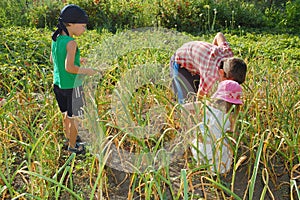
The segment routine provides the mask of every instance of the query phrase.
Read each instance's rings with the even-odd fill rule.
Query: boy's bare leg
[[[65,133],[66,138],[69,139],[70,139],[70,121],[67,115],[67,113],[63,113],[63,126]]]
[[[77,136],[78,134],[78,120],[75,118],[71,118],[67,117],[69,122],[70,122],[69,127],[70,132],[68,133],[70,133],[69,138],[69,145],[71,148],[75,148]]]

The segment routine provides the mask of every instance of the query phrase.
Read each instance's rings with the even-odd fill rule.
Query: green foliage
[[[79,199],[93,198],[95,193],[100,190],[99,181],[104,184],[103,188],[110,188],[106,169],[103,162],[96,164],[93,156],[87,155],[84,161],[72,155],[68,158],[60,151],[62,139],[61,117],[54,99],[51,87],[52,83],[52,66],[49,62],[51,31],[47,29],[43,29],[16,27],[0,28],[1,35],[0,42],[0,97],[7,97],[7,102],[0,110],[0,195],[4,198],[10,199],[20,196],[36,199],[51,198],[69,199],[73,197]],[[299,89],[300,44],[299,37],[286,34],[264,34],[247,33],[238,35],[232,34],[225,34],[236,56],[244,58],[248,65],[247,81],[243,84],[244,92],[244,102],[239,121],[241,129],[239,136],[232,136],[237,142],[234,147],[235,153],[235,173],[238,167],[237,161],[241,156],[239,152],[247,153],[247,165],[250,181],[248,196],[254,198],[258,195],[263,198],[266,193],[256,194],[255,180],[261,180],[261,175],[276,177],[276,172],[271,171],[279,165],[284,166],[284,170],[293,175],[300,160],[299,143],[299,127],[300,109],[299,102],[300,96]],[[109,32],[104,32],[100,35],[94,30],[87,32],[77,40],[84,56],[88,57],[91,52],[108,53],[104,56],[111,60],[103,75],[97,83],[97,105],[100,116],[96,123],[100,121],[106,126],[101,128],[108,136],[122,139],[122,147],[129,145],[137,150],[146,152],[157,150],[165,139],[160,134],[158,139],[154,137],[136,141],[120,132],[109,114],[111,97],[112,93],[120,79],[124,78],[124,74],[135,66],[147,63],[163,63],[167,71],[170,54],[170,49],[163,48],[162,34],[157,35],[158,42],[152,44],[158,48],[142,48],[145,43],[143,37],[137,37],[134,41],[142,45],[125,46],[128,35],[120,33],[120,40]],[[128,196],[136,192],[148,198],[161,199],[167,199],[168,188],[171,194],[180,198],[181,194],[174,189],[170,171],[171,165],[139,175],[134,173],[131,183]],[[182,197],[193,197],[193,192],[188,188],[193,182],[192,177],[203,178],[205,186],[212,191],[215,187],[237,199],[241,198],[246,195],[239,195],[217,177],[210,177],[205,170],[205,166],[198,166],[192,160],[188,160],[189,165],[186,169],[186,175],[178,173],[181,184]],[[170,96],[166,97],[167,90],[150,84],[138,89],[131,97],[131,114],[135,116],[136,122],[142,125],[147,121],[143,117],[145,106],[150,106],[154,103],[170,104]],[[176,126],[176,122],[172,121],[170,110],[166,109],[166,114],[169,120],[166,126],[171,128]],[[118,52],[114,52],[117,56],[108,57],[113,52],[105,51],[111,47],[117,41]],[[292,176],[291,181],[291,190],[296,190],[299,197],[298,182]],[[211,41],[213,34],[208,34],[201,38],[192,37],[196,39]],[[230,185],[234,186],[239,180],[233,179]],[[280,191],[287,184],[277,185]],[[266,180],[264,188],[268,188],[270,183]],[[104,62],[95,57],[97,63]],[[147,38],[150,44],[154,38]],[[175,40],[177,44],[183,41]],[[107,41],[106,46],[101,41]],[[92,182],[91,186],[85,182]]]
[[[284,16],[283,20],[283,24],[286,29],[290,29],[291,32],[296,31],[300,32],[299,31],[300,23],[300,11],[299,13],[300,7],[300,0],[297,0],[293,1],[288,1],[286,4],[285,16]]]
[[[55,27],[57,24],[58,17],[61,9],[62,9],[62,5],[61,1],[46,1],[45,3],[41,4],[33,3],[29,4],[28,3],[26,16],[29,22],[29,26],[39,28],[51,27]]]
[[[0,27],[14,25],[31,26],[40,28],[45,27],[54,28],[60,11],[63,6],[68,3],[72,3],[77,4],[87,11],[90,17],[88,28],[91,29],[101,30],[106,29],[114,33],[119,29],[127,28],[131,29],[150,26],[161,26],[195,34],[210,32],[217,30],[233,30],[242,27],[243,29],[260,28],[268,29],[291,32],[295,33],[299,32],[299,10],[300,4],[299,0],[287,1],[282,0],[278,1],[270,1],[266,2],[250,0],[246,1],[232,0],[156,0],[135,0],[131,1],[121,0],[77,0],[64,2],[59,0],[52,1],[48,0],[44,1],[24,0],[19,1],[15,0],[3,0],[0,4],[0,14],[1,18]]]
[[[49,64],[51,34],[48,30],[32,28],[16,27],[11,27],[9,28],[1,28],[0,32],[2,36],[0,50],[1,52],[0,57],[1,63],[0,74],[1,84],[0,82],[1,93],[0,95],[5,95],[16,89],[22,89],[31,92],[37,92],[49,88],[50,82],[48,76],[52,69]]]
[[[118,1],[110,0],[87,0],[83,1],[78,0],[74,1],[69,1],[79,5],[87,11],[89,15],[90,19],[89,27],[92,29],[107,29],[110,31],[116,33],[117,29],[130,28],[135,28],[147,26],[151,26],[151,15],[152,13],[148,10],[151,6],[151,1],[128,1],[122,0]]]
[[[26,17],[24,18],[23,16],[27,14],[27,7],[26,0],[14,1],[5,0],[0,2],[0,27],[15,25],[22,25],[27,24],[28,26],[28,22]]]
[[[267,24],[267,27],[275,27],[280,30],[287,32],[295,33],[299,32],[300,24],[299,19],[300,15],[299,13],[300,5],[300,1],[298,0],[294,0],[296,1],[289,1],[281,5],[285,8],[280,7],[272,6],[271,7],[266,9],[265,12],[265,20]]]
[[[185,31],[191,33],[208,32],[212,32],[215,30],[236,29],[240,26],[245,27],[260,27],[263,22],[263,15],[260,10],[255,4],[241,1],[234,0],[212,1],[202,1],[196,0],[190,1],[182,0],[180,1],[157,1],[159,9],[157,15],[162,26],[170,28],[175,28],[180,31]]]
[[[262,10],[260,7],[253,3],[236,0],[232,0],[228,1],[222,1],[222,3],[220,3],[216,4],[217,9],[219,14],[217,18],[219,24],[223,26],[219,28],[228,28],[235,29],[239,26],[240,26],[244,28],[248,27],[249,28],[253,28],[262,27],[264,24]]]

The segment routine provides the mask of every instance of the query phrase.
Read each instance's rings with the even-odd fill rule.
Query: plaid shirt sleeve
[[[233,57],[233,53],[230,47],[229,48],[229,43],[225,42],[219,46],[214,45],[210,43],[198,41],[194,41],[185,44],[180,48],[176,51],[175,61],[182,65],[180,66],[185,68],[193,74],[200,74],[200,79],[199,90],[206,94],[207,94],[214,84],[219,78],[218,70],[221,60],[228,57]]]
[[[218,46],[213,45],[211,49],[207,51],[208,57],[207,61],[202,63],[203,65],[199,64],[202,66],[202,71],[201,69],[200,77],[199,90],[206,94],[208,93],[214,84],[219,78],[219,74],[218,71],[220,64],[221,61],[225,58],[233,57],[233,53],[230,47],[229,48],[229,43],[225,42],[222,45]]]

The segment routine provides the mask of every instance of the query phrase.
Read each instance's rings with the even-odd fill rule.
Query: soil
[[[264,200],[287,200],[291,199],[290,195],[290,172],[286,170],[288,166],[279,158],[277,158],[269,161],[268,166],[269,181],[268,182],[268,188]],[[105,199],[118,200],[128,199],[128,193],[131,192],[131,181],[133,177],[138,175],[117,170],[106,166],[104,175],[106,179],[104,191],[102,192]],[[201,171],[200,170],[188,175],[189,187],[189,195],[193,194],[194,198],[192,199],[233,199],[226,193],[222,195],[221,191],[207,182],[203,181],[203,177],[208,177],[212,179],[216,179],[216,177],[208,175],[205,170]],[[222,184],[231,189],[231,182],[234,182],[234,192],[238,196],[243,199],[249,199],[248,190],[252,173],[251,168],[254,164],[249,164],[247,160],[237,169],[234,181],[232,181],[233,175],[232,173],[220,176]],[[189,158],[192,157],[188,151],[187,153],[177,160],[169,166],[170,175],[170,179],[173,180],[172,185],[175,194],[182,191],[180,184],[180,177],[181,169],[187,169],[187,172],[192,171]],[[91,179],[91,175],[89,169],[76,169],[76,173],[73,174],[73,179],[74,191],[80,191],[84,199],[88,199],[91,192],[90,184],[96,181]],[[265,185],[263,177],[265,177],[264,168],[264,164],[262,162],[258,171],[252,200],[258,200],[261,198]],[[20,189],[20,191],[24,190],[24,180],[29,180],[29,177],[17,175],[12,186]],[[165,191],[165,199],[169,200],[174,199],[171,194],[170,190],[166,186]],[[67,199],[71,198],[69,192],[61,191],[60,199]],[[131,199],[144,199],[142,194],[137,191],[135,191]],[[62,165],[67,157],[62,157],[60,165]],[[16,166],[20,164],[21,160],[15,160],[15,164]],[[296,193],[293,195],[295,200],[297,199]],[[300,180],[297,180],[297,184],[300,185]],[[98,175],[94,174],[95,179]],[[20,152],[17,148],[16,152]],[[18,158],[22,156],[19,154]],[[4,194],[4,200],[6,195]]]
[[[273,168],[273,172],[269,172],[268,190],[266,191],[265,200],[290,200],[290,178],[289,174],[285,169],[284,163],[276,163]],[[130,181],[133,175],[133,174],[123,172],[107,167],[106,166],[108,184],[110,187],[108,192],[107,199],[116,200],[128,199],[127,195],[130,188]],[[234,199],[227,195],[222,194],[217,188],[204,186],[209,184],[201,182],[201,177],[205,176],[205,172],[201,172],[199,171],[189,176],[190,195],[192,193],[195,198],[192,199]],[[252,173],[250,171],[249,164],[246,162],[240,166],[236,172],[234,184],[234,193],[242,199],[248,200],[249,198],[248,190]],[[172,180],[176,180],[172,184],[176,191],[180,190],[180,170],[186,168],[188,160],[184,158],[170,165],[170,175]],[[258,171],[252,200],[258,200],[261,198],[265,185],[263,177],[263,168],[261,167]],[[229,189],[233,178],[232,172],[221,176],[221,182]],[[133,199],[142,199],[139,194],[135,194]],[[168,192],[165,199],[174,199]],[[294,199],[297,199],[296,194],[294,194]]]

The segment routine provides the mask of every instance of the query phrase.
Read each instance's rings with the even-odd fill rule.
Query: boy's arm
[[[198,90],[197,95],[197,100],[202,100],[205,95],[206,95],[202,90]]]
[[[215,45],[219,46],[225,42],[227,42],[225,36],[222,34],[224,33],[218,32],[214,38],[213,43]]]
[[[67,55],[65,63],[65,67],[66,71],[70,73],[77,74],[93,75],[98,72],[96,71],[91,68],[87,68],[79,67],[75,65],[74,64],[75,56],[77,47],[77,43],[73,40],[73,41],[68,42],[67,47]]]

